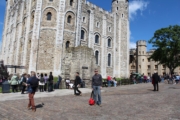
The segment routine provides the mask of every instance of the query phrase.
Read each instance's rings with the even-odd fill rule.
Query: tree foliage
[[[149,43],[153,44],[153,47],[157,48],[156,49],[152,55],[151,54],[150,59],[152,59],[160,64],[162,64],[166,66],[170,69],[171,75],[177,67],[180,66],[180,62],[179,58],[180,54],[180,26],[176,25],[174,26],[170,26],[166,28],[158,29],[160,30],[155,31],[154,35],[149,41]]]

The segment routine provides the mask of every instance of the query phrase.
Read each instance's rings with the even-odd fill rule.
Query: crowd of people
[[[54,78],[53,77],[52,72],[50,72],[49,76],[46,74],[42,74],[36,73],[32,71],[31,74],[28,74],[24,73],[24,74],[20,76],[16,74],[16,73],[12,75],[13,76],[9,78],[8,81],[12,87],[12,91],[17,93],[19,88],[21,90],[21,94],[25,94],[24,93],[27,88],[28,98],[29,96],[29,102],[27,108],[30,109],[35,112],[36,110],[34,99],[35,92],[39,89],[40,92],[44,92],[45,91],[49,92],[53,91],[53,82]],[[95,73],[92,78],[92,83],[93,97],[95,101],[95,105],[101,106],[101,91],[103,82],[102,81],[102,77],[99,73],[98,75],[98,70],[94,70]],[[82,96],[82,93],[78,88],[81,86],[82,80],[79,75],[79,72],[76,72],[74,83],[73,83],[69,80],[67,80],[67,81],[74,90],[74,95],[77,96]],[[59,86],[60,83],[62,79],[60,75],[58,78],[57,86]]]
[[[20,76],[17,74],[15,73],[11,76],[13,77],[9,77],[8,81],[10,84],[12,89],[12,93],[13,91],[14,93],[19,91],[20,89],[22,95],[23,93],[24,95],[25,90],[27,89],[25,85],[27,83],[31,76],[32,75],[28,74],[25,73]],[[53,91],[54,87],[53,82],[54,84],[54,79],[51,71],[49,75],[49,77],[46,73],[44,74],[40,73],[42,74],[37,73],[36,76],[36,77],[38,81],[38,87],[37,91],[38,90],[41,92],[49,92]],[[61,81],[60,76],[57,83],[56,83],[58,87],[59,85],[57,84],[60,84],[60,79]]]

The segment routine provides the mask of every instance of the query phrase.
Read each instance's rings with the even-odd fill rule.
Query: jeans
[[[34,97],[35,93],[29,93],[29,102],[28,107],[32,107],[33,110],[35,108]]]
[[[96,104],[100,105],[101,103],[101,88],[100,87],[102,86],[93,86],[94,95],[94,99],[96,103]]]
[[[110,83],[111,83],[109,79],[107,82],[108,83],[108,87],[110,87]]]
[[[116,87],[117,86],[115,81],[114,83],[114,87]]]

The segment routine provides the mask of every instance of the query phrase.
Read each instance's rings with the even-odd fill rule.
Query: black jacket
[[[81,78],[78,76],[76,76],[74,83],[75,86],[79,85],[81,82]]]
[[[155,83],[156,83],[160,82],[160,78],[157,73],[154,73],[152,77]]]
[[[92,86],[102,86],[102,77],[99,73],[98,75],[94,75],[92,78]]]
[[[26,77],[23,77],[22,82],[25,83],[27,82],[26,79],[27,81]]]
[[[49,82],[53,82],[53,75],[49,75]]]

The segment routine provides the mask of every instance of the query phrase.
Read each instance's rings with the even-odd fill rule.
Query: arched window
[[[73,6],[73,0],[70,0],[70,6]]]
[[[84,30],[81,30],[81,39],[85,39],[84,38],[85,33]]]
[[[67,23],[71,23],[72,16],[71,18],[70,14],[67,19]]]
[[[111,66],[111,54],[108,54],[108,66]]]
[[[95,43],[99,43],[99,36],[97,35],[95,35]]]
[[[47,20],[49,20],[50,21],[52,16],[51,12],[48,12],[47,15]]]
[[[98,62],[99,52],[97,51],[95,52],[96,64],[98,64],[99,60]]]
[[[68,40],[66,43],[66,48],[69,48],[70,42]]]
[[[108,39],[108,47],[111,47],[111,39]]]
[[[48,0],[51,2],[53,2],[53,0]]]

